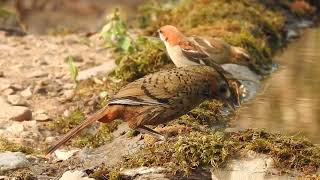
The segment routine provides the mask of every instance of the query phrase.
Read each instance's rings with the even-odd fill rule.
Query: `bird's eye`
[[[157,32],[162,34],[162,31],[161,30],[157,30],[159,31]]]
[[[220,95],[222,95],[228,97],[230,96],[230,93],[227,85],[225,84],[221,86],[220,87],[218,90]]]
[[[219,88],[219,93],[223,94],[227,92],[227,87],[224,85]]]

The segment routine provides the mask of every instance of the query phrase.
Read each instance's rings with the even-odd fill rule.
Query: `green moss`
[[[231,136],[232,141],[237,144],[237,148],[241,149],[245,149],[252,150],[256,152],[270,155],[273,159],[277,168],[283,171],[297,170],[301,172],[308,173],[315,173],[320,166],[320,148],[314,145],[309,141],[301,137],[293,136],[288,136],[277,134],[273,134],[262,130],[258,131],[250,130],[237,133],[233,133]]]
[[[131,52],[123,53],[116,54],[117,58],[116,61],[117,67],[113,74],[116,77],[126,81],[131,81],[135,79],[139,78],[149,73],[157,71],[165,65],[169,63],[169,61],[165,53],[164,45],[158,40],[154,40],[149,38],[144,38],[140,37],[136,42],[136,50]]]
[[[188,113],[188,117],[193,118],[194,118],[194,120],[199,122],[203,125],[211,125],[220,121],[223,119],[222,116],[219,111],[219,107],[221,107],[221,103],[220,103],[216,101],[210,101],[208,100],[199,105],[199,106]]]
[[[33,149],[29,147],[14,143],[10,142],[6,139],[2,137],[0,137],[0,152],[8,151],[15,152],[20,152],[28,154],[33,154],[37,152]]]
[[[117,129],[118,124],[122,122],[120,121],[115,121],[105,124],[101,124],[95,134],[90,134],[86,133],[84,136],[84,134],[75,139],[72,144],[77,147],[81,148],[86,146],[91,148],[95,148],[100,146],[106,143],[111,141],[113,138],[112,132],[116,129]]]
[[[164,142],[160,144],[152,144],[132,156],[124,161],[124,167],[128,167],[151,166],[163,166],[168,168],[174,172],[181,171],[185,172],[187,174],[191,172],[193,168],[200,166],[212,165],[213,167],[217,167],[223,163],[224,163],[228,155],[228,151],[224,145],[224,137],[219,133],[208,133],[192,132],[188,135],[184,136],[180,136],[177,141],[172,141]]]
[[[116,168],[112,168],[104,167],[104,166],[100,168],[96,170],[94,170],[96,171],[88,176],[95,179],[102,179],[115,180],[119,180],[121,176],[120,175],[120,169]]]
[[[263,130],[247,130],[238,132],[228,133],[222,131],[192,132],[188,134],[182,134],[175,140],[170,140],[159,143],[153,143],[149,144],[144,148],[132,155],[125,157],[121,163],[112,169],[107,171],[99,171],[100,175],[108,176],[110,172],[116,173],[119,178],[119,172],[121,168],[132,168],[144,166],[148,167],[159,166],[164,167],[173,173],[183,172],[187,175],[191,173],[195,168],[210,166],[215,168],[223,166],[230,159],[238,156],[249,150],[259,153],[270,155],[273,159],[276,167],[282,172],[299,172],[308,174],[317,172],[320,165],[320,148],[314,145],[308,141],[300,137],[294,136],[286,136],[267,132]]]
[[[83,110],[78,108],[73,111],[71,111],[70,115],[67,117],[61,116],[59,117],[55,120],[49,125],[51,129],[56,130],[61,133],[65,133],[69,131],[73,128],[80,124],[84,119],[85,117],[83,111]]]

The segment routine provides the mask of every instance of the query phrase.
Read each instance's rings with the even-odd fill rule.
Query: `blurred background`
[[[44,0],[0,0],[0,6],[17,13],[22,23],[28,31],[29,33],[36,34],[45,34],[59,32],[71,33],[74,32],[89,32],[96,31],[102,27],[105,20],[105,16],[111,13],[115,8],[119,8],[122,16],[129,21],[135,17],[139,5],[140,5],[147,0],[70,0],[56,0],[52,1]]]

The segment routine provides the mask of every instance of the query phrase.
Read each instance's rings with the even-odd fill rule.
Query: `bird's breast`
[[[199,65],[198,63],[191,61],[183,55],[183,54],[180,47],[178,46],[176,46],[170,47],[170,45],[166,45],[168,54],[173,62],[176,66],[177,67],[181,67],[193,65]]]

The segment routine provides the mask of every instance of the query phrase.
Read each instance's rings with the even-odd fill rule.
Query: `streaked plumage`
[[[50,154],[70,139],[79,133],[83,129],[96,121],[105,122],[109,122],[115,119],[122,119],[127,122],[130,128],[135,129],[142,132],[151,134],[159,138],[164,138],[160,134],[146,127],[145,125],[156,125],[168,122],[186,113],[206,99],[218,99],[228,103],[233,103],[228,89],[227,84],[217,71],[213,68],[206,66],[187,66],[158,72],[144,77],[128,84],[110,99],[108,105],[91,116],[81,124],[69,132],[59,141],[48,149],[48,154]]]

